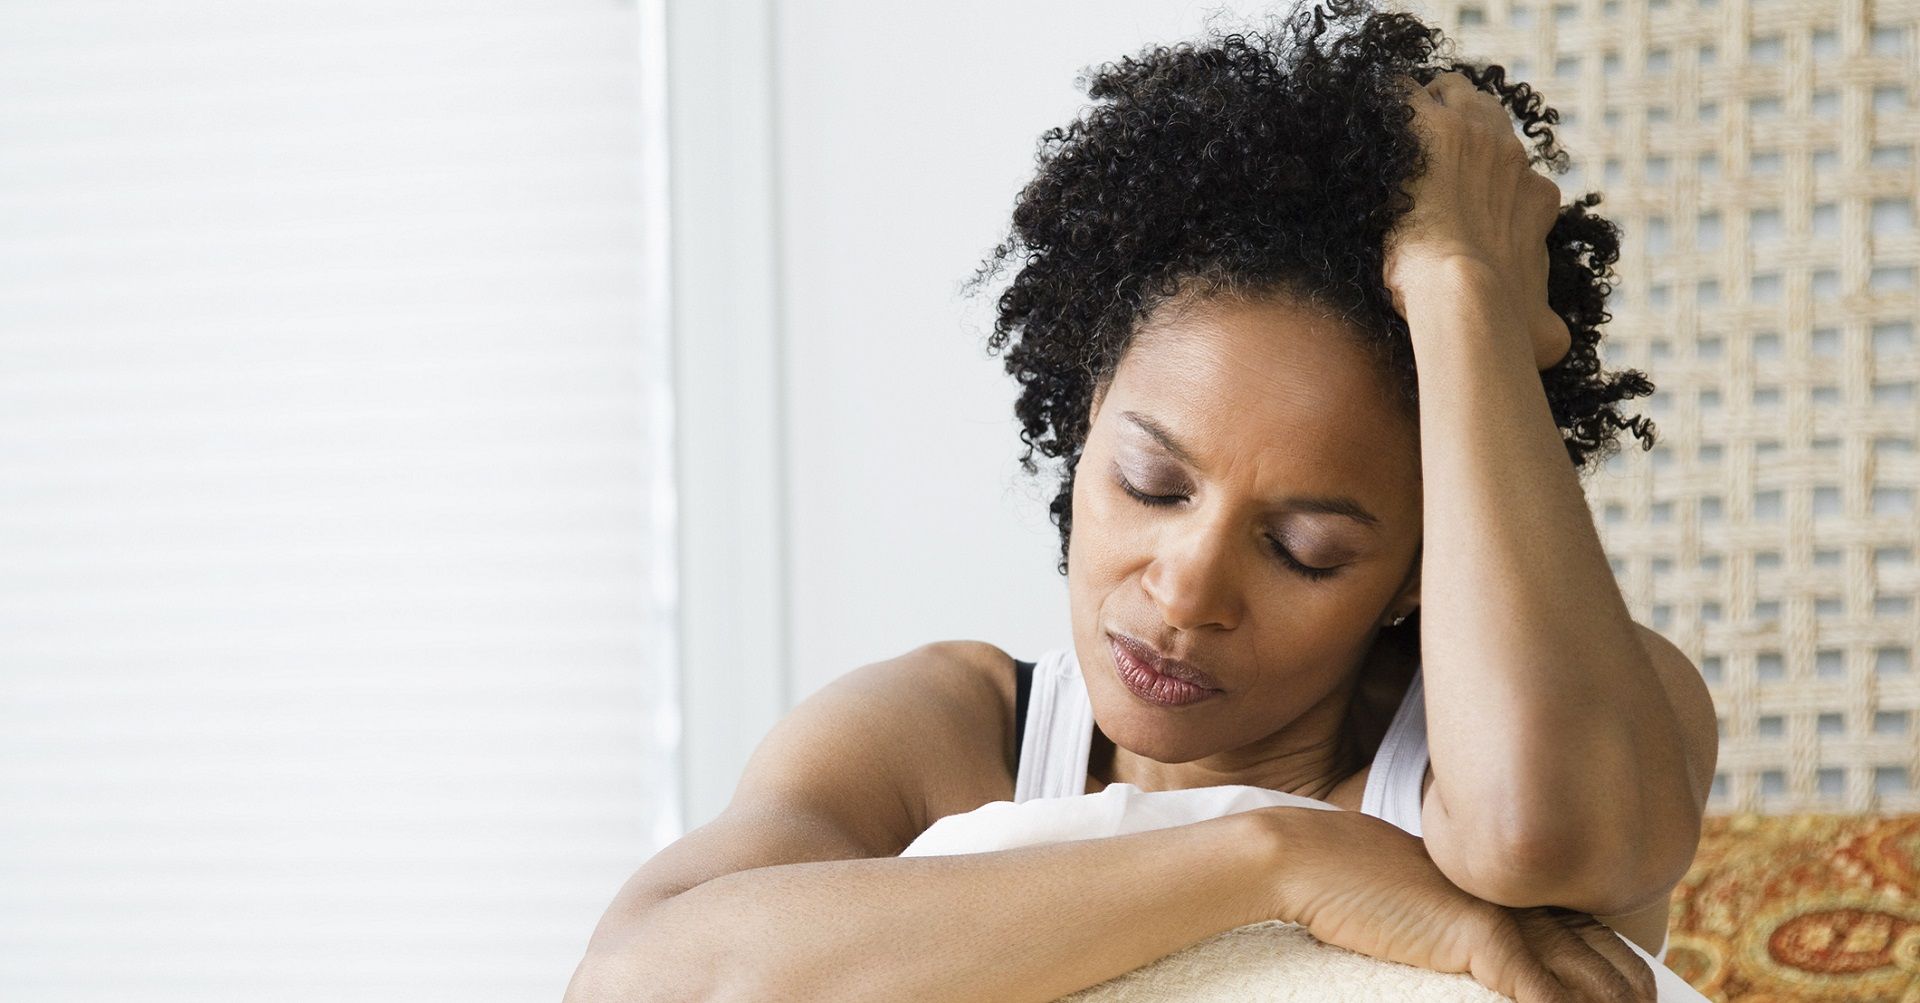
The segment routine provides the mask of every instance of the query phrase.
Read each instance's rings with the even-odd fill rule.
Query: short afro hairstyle
[[[1427,166],[1402,89],[1404,75],[1423,83],[1454,69],[1502,100],[1528,140],[1530,162],[1558,174],[1568,166],[1550,127],[1560,118],[1525,81],[1508,83],[1504,67],[1457,61],[1444,34],[1407,13],[1376,10],[1368,0],[1331,0],[1268,22],[1264,31],[1209,30],[1204,40],[1159,46],[1084,71],[1077,81],[1092,101],[1071,124],[1042,133],[1036,156],[1038,171],[1016,197],[1010,232],[962,287],[974,293],[1017,259],[1019,268],[999,298],[988,345],[1022,386],[1016,404],[1026,474],[1037,474],[1034,452],[1061,461],[1061,484],[1049,508],[1060,535],[1059,574],[1067,574],[1073,485],[1095,391],[1111,379],[1140,322],[1167,301],[1189,293],[1288,294],[1326,308],[1358,331],[1413,415],[1418,413],[1416,367],[1406,322],[1396,313],[1382,276],[1384,239],[1412,204],[1403,188]],[[1597,349],[1620,240],[1615,224],[1586,210],[1601,200],[1591,191],[1561,208],[1549,235],[1549,304],[1570,329],[1571,352],[1540,376],[1571,461],[1582,474],[1618,451],[1617,432],[1627,428],[1650,450],[1656,432],[1650,419],[1621,415],[1617,402],[1654,392],[1644,372],[1602,372]]]

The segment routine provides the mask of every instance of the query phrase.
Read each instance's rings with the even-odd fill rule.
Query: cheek
[[[1089,505],[1077,494],[1081,501],[1074,509],[1073,531],[1069,539],[1067,581],[1069,604],[1076,623],[1083,625],[1098,621],[1104,613],[1137,610],[1140,599],[1126,583],[1148,562],[1134,553],[1142,544],[1134,539],[1132,531],[1103,518],[1100,504]]]
[[[1122,510],[1116,510],[1112,502],[1096,500],[1075,510],[1073,535],[1070,544],[1070,565],[1077,563],[1085,581],[1095,587],[1108,588],[1139,572],[1152,559],[1152,541],[1143,521]]]

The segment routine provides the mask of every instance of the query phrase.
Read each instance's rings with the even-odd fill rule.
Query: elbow
[[[743,1003],[778,998],[780,994],[743,976],[743,971],[700,965],[686,958],[672,959],[634,955],[607,958],[590,953],[578,967],[564,994],[563,1003]]]
[[[562,1003],[692,1003],[723,998],[708,980],[691,981],[692,970],[669,972],[661,969],[643,954],[609,953],[590,950],[575,972],[565,992]]]
[[[692,999],[688,996],[677,996],[667,991],[669,987],[637,985],[623,973],[617,960],[590,951],[577,967],[565,990],[562,1003],[624,1003],[628,1001],[643,1001],[663,1003],[671,999]]]
[[[1565,829],[1483,841],[1477,849],[1461,848],[1461,878],[1453,878],[1462,889],[1489,902],[1516,908],[1550,905],[1601,915],[1619,915],[1635,911],[1664,896],[1682,879],[1691,864],[1699,841],[1700,820],[1681,818],[1672,826],[1613,832]]]
[[[771,981],[755,953],[738,944],[714,945],[680,930],[676,936],[660,929],[658,923],[637,922],[610,930],[606,924],[597,930],[566,988],[562,1003],[743,1003],[780,997],[778,992],[767,992]]]
[[[1450,811],[1445,798],[1431,798],[1424,816],[1428,853],[1443,873],[1461,889],[1488,902],[1514,908],[1554,905],[1602,916],[1628,914],[1665,896],[1685,875],[1694,858],[1702,828],[1701,812],[1691,798],[1660,793],[1638,785],[1613,786],[1610,797],[1591,790],[1583,796],[1538,790],[1502,799],[1469,799],[1466,804],[1477,811]],[[1540,810],[1521,810],[1528,805],[1547,806]],[[1432,794],[1441,794],[1437,778]]]

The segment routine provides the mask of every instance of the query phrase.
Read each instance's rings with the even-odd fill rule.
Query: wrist
[[[1476,360],[1483,350],[1529,360],[1534,371],[1546,368],[1565,355],[1572,342],[1565,324],[1542,303],[1531,313],[1520,305],[1529,300],[1483,259],[1456,256],[1409,273],[1395,292],[1395,305],[1405,320],[1422,372],[1436,361],[1431,356],[1440,355]]]
[[[1249,833],[1245,840],[1251,863],[1245,864],[1247,879],[1241,883],[1240,915],[1236,926],[1272,920],[1302,923],[1303,904],[1310,900],[1309,885],[1323,869],[1317,863],[1327,833],[1347,811],[1281,806],[1238,813]]]
[[[1414,318],[1408,310],[1482,294],[1496,294],[1501,285],[1501,271],[1482,257],[1463,252],[1409,255],[1397,264],[1386,284],[1403,316],[1410,321]]]

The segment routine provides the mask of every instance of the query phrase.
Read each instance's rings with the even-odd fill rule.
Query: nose
[[[1224,525],[1206,525],[1195,519],[1187,532],[1169,528],[1161,540],[1161,549],[1142,576],[1142,587],[1161,612],[1165,624],[1184,631],[1212,625],[1228,630],[1236,626],[1242,615],[1243,597],[1239,588],[1235,540]]]

